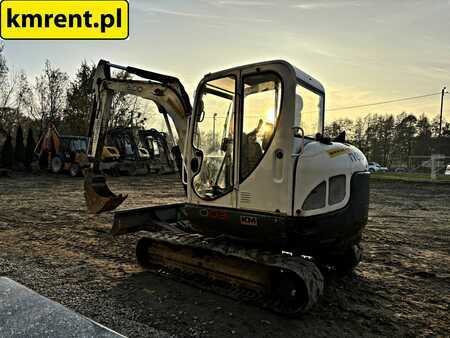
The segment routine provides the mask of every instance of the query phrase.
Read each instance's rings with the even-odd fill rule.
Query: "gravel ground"
[[[372,180],[370,218],[363,242],[366,257],[352,276],[338,278],[330,276],[327,280],[325,294],[320,303],[309,313],[299,319],[285,319],[265,310],[196,289],[165,277],[141,270],[135,263],[134,247],[140,235],[136,234],[113,238],[108,234],[113,214],[91,216],[85,212],[81,179],[50,175],[46,176],[20,176],[0,179],[0,275],[7,276],[48,297],[124,335],[135,337],[234,337],[296,337],[301,336],[450,336],[450,257],[450,185],[415,184]],[[183,200],[183,191],[175,176],[158,177],[112,178],[111,184],[113,191],[128,193],[130,197],[121,208],[127,208],[177,202]]]

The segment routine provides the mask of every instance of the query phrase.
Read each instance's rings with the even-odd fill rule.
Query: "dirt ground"
[[[341,278],[329,277],[326,282],[325,294],[320,303],[309,313],[298,319],[286,319],[265,310],[193,288],[162,276],[143,271],[135,264],[134,249],[139,234],[113,238],[108,234],[113,214],[98,216],[88,215],[85,210],[81,179],[50,175],[0,178],[0,275],[7,276],[54,300],[127,336],[157,337],[180,336],[231,337],[370,336],[450,336],[450,185],[420,184],[371,180],[370,218],[363,241],[365,259],[353,275]],[[181,201],[184,193],[175,176],[162,177],[116,178],[110,180],[113,191],[130,194],[122,208],[152,205]]]

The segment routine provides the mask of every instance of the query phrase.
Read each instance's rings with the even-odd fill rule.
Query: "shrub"
[[[9,133],[1,151],[1,163],[2,167],[6,168],[11,169],[14,161],[14,152],[12,143],[12,139],[10,134]]]
[[[25,151],[25,166],[28,170],[31,166],[31,164],[34,158],[34,152],[36,145],[36,143],[34,139],[32,130],[30,127],[28,130],[26,146]]]
[[[25,162],[25,149],[24,142],[23,131],[21,126],[19,126],[17,130],[15,143],[14,154],[14,162],[16,166],[24,166]]]

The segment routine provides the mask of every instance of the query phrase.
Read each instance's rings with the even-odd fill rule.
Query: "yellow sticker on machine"
[[[346,154],[350,151],[349,150],[348,148],[336,148],[327,151],[330,157],[332,158]]]

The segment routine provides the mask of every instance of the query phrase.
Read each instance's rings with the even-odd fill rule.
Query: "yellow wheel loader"
[[[320,267],[344,271],[352,271],[361,259],[360,240],[368,217],[369,195],[368,164],[363,152],[346,142],[344,137],[334,140],[323,136],[325,113],[325,90],[317,80],[287,62],[278,60],[242,66],[208,74],[199,83],[192,108],[188,97],[179,79],[135,68],[114,65],[102,60],[98,65],[94,78],[95,104],[91,118],[89,155],[93,162],[92,171],[85,181],[87,206],[92,213],[115,209],[127,196],[112,194],[99,172],[98,165],[109,119],[112,98],[115,93],[131,94],[153,101],[166,119],[171,118],[178,134],[178,145],[172,148],[186,192],[186,201],[182,203],[115,212],[112,233],[118,235],[140,231],[147,233],[138,243],[136,251],[138,262],[146,267],[160,269],[196,285],[242,299],[247,299],[285,315],[294,316],[309,310],[319,299],[323,292],[324,280]],[[124,80],[111,78],[111,68],[121,69],[143,80]],[[170,124],[166,123],[170,134]]]
[[[46,133],[41,136],[36,146],[35,152],[39,160],[39,162],[42,170],[45,167],[54,173],[59,173],[65,171],[74,177],[82,174],[82,168],[88,165],[87,151],[88,143],[88,138],[81,136],[72,136],[60,135],[55,126],[50,123]]]
[[[68,172],[73,177],[82,175],[83,168],[89,165],[87,151],[89,139],[84,136],[77,136],[61,135],[51,122],[45,134],[42,135],[37,144],[35,149],[35,153],[40,163],[41,169],[49,169],[52,173]],[[114,172],[119,159],[117,148],[105,146],[102,151],[100,168],[102,172]]]

